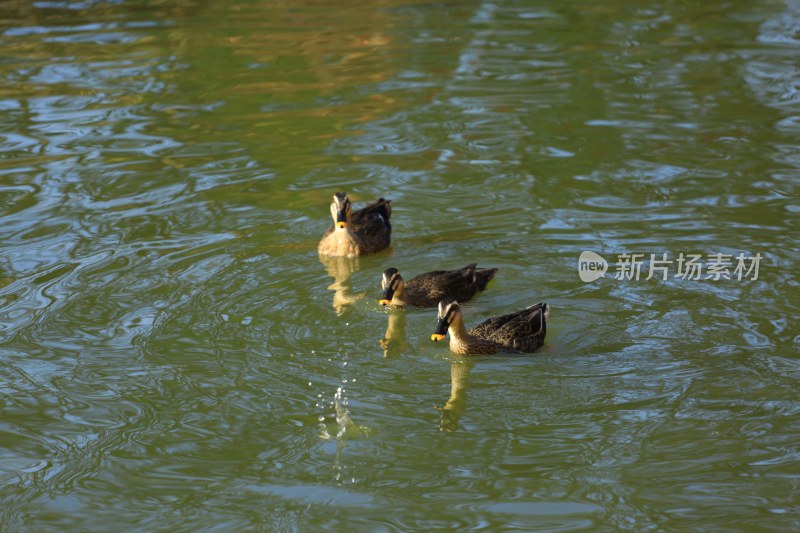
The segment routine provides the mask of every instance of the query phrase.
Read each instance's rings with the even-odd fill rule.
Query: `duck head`
[[[451,325],[456,318],[461,315],[460,307],[457,301],[440,301],[438,308],[438,322],[436,330],[431,336],[431,340],[438,341],[445,339],[446,336]]]
[[[404,283],[403,279],[396,268],[389,268],[382,273],[381,285],[383,292],[382,296],[379,302],[382,306],[390,305],[395,294],[402,294]]]
[[[332,203],[330,208],[332,217],[336,228],[341,229],[347,228],[349,222],[352,209],[351,203],[346,193],[342,192],[338,192],[334,194]]]

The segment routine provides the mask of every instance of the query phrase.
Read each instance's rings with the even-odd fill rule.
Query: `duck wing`
[[[462,286],[470,283],[474,281],[474,271],[477,264],[473,263],[460,269],[452,270],[440,270],[427,272],[414,277],[408,281],[406,285],[417,287],[422,289],[426,288],[439,287]]]
[[[495,276],[498,270],[497,268],[483,268],[475,270],[477,287],[479,291],[485,290],[488,284]]]
[[[391,232],[391,226],[390,222],[391,212],[391,200],[387,200],[380,198],[375,202],[353,212],[350,217],[351,232],[363,235],[373,236]]]
[[[453,300],[466,301],[474,295],[476,291],[475,262],[460,269],[452,270],[440,270],[423,273],[409,280],[406,284],[406,290],[419,305],[430,306],[436,306],[441,300]]]
[[[472,328],[469,333],[480,338],[492,341],[511,349],[527,352],[532,352],[542,345],[546,334],[546,321],[548,310],[547,303],[538,303],[523,310],[489,319]]]

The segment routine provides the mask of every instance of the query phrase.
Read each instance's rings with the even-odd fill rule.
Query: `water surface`
[[[786,531],[800,528],[799,243],[800,11],[794,2],[651,3],[471,2],[448,4],[388,0],[369,3],[148,1],[10,2],[0,8],[0,530],[358,530],[505,529],[561,531]],[[487,291],[464,306],[467,324],[544,300],[552,307],[546,346],[535,356],[458,359],[428,339],[437,321],[431,310],[386,311],[377,304],[381,271],[392,265],[408,276],[427,270],[460,267],[472,261],[501,269]],[[346,190],[357,203],[383,196],[393,199],[393,247],[370,257],[320,262],[315,246],[330,222],[327,205],[336,190]],[[757,279],[680,279],[673,263],[667,279],[614,279],[622,253],[678,254],[762,256]],[[607,277],[586,284],[578,278],[578,255],[588,249],[610,261]]]

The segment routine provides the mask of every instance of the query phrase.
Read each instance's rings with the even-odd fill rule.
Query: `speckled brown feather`
[[[473,336],[496,343],[507,349],[525,352],[533,352],[543,344],[546,333],[546,324],[547,304],[539,303],[520,311],[489,319],[470,329],[468,333]]]
[[[489,319],[467,331],[463,324],[463,317],[456,301],[448,305],[444,301],[440,305],[440,320],[443,316],[443,309],[450,310],[454,304],[456,308],[449,329],[451,351],[457,355],[480,354],[494,354],[506,351],[533,352],[543,345],[546,334],[546,323],[548,312],[548,306],[544,303],[535,304],[523,310]]]
[[[478,292],[486,289],[488,282],[495,276],[497,268],[477,269],[475,262],[460,269],[446,271],[444,270],[433,271],[421,274],[405,282],[402,299],[405,305],[417,307],[436,307],[441,300],[451,300],[466,301],[470,299]]]

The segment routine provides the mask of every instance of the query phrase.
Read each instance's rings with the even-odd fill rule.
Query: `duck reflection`
[[[338,316],[342,316],[358,300],[364,297],[365,292],[358,293],[354,292],[351,281],[351,277],[353,273],[359,270],[359,259],[356,257],[343,257],[319,255],[320,261],[324,265],[329,276],[333,278],[334,282],[326,288],[334,292],[333,299],[333,306]]]
[[[384,336],[379,342],[383,350],[384,357],[396,356],[404,352],[408,349],[408,343],[406,339],[406,312],[403,310],[390,310],[388,314],[388,323]]]
[[[451,363],[451,390],[449,398],[443,407],[439,408],[441,413],[440,430],[448,432],[455,431],[459,426],[459,421],[466,408],[468,381],[470,372],[474,366],[473,362],[460,361]]]

